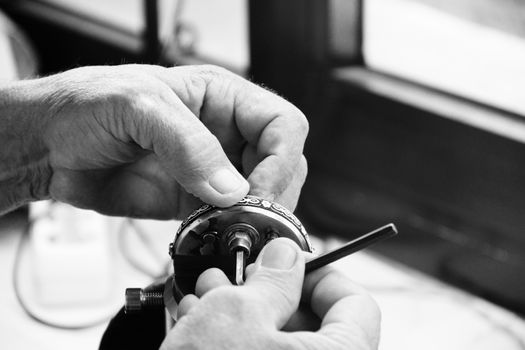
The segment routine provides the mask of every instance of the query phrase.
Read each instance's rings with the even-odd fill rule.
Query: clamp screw
[[[125,294],[125,312],[128,314],[140,313],[142,310],[147,309],[155,308],[164,306],[164,300],[163,293],[158,291],[145,291],[139,288],[127,288]]]

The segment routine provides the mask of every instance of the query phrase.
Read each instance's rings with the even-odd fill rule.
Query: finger
[[[93,209],[103,214],[133,217],[145,217],[163,219],[169,219],[177,215],[177,202],[176,197],[178,185],[171,175],[170,177],[161,166],[154,154],[149,154],[135,162],[110,172],[103,170],[81,170],[57,169],[54,174],[53,182],[50,187],[50,193],[57,199],[81,207]]]
[[[192,111],[199,116],[205,125],[222,140],[238,140],[238,133],[248,142],[248,148],[255,157],[253,161],[243,169],[249,176],[248,180],[252,187],[252,193],[273,201],[290,186],[302,157],[304,144],[308,130],[308,123],[302,112],[290,103],[277,95],[221,68],[210,66],[172,67],[168,73],[156,73],[159,79],[163,79]],[[237,148],[238,144],[228,145]]]
[[[255,270],[246,280],[245,287],[249,288],[251,296],[258,301],[254,304],[255,312],[259,312],[264,314],[264,321],[277,329],[281,329],[297,308],[299,304],[304,273],[304,258],[297,244],[290,240],[285,238],[277,238],[268,243],[263,249],[256,260],[255,266]]]
[[[257,268],[256,264],[254,263],[250,264],[245,268],[245,273],[246,279],[250,278],[255,272]],[[313,253],[311,253],[302,251],[301,253],[302,253],[305,258],[306,261],[308,261],[313,259],[317,256]]]
[[[222,207],[233,205],[248,193],[249,186],[247,182],[231,163],[224,152],[218,140],[180,100],[177,95],[166,87],[166,93],[162,96],[149,97],[152,101],[144,97],[136,102],[133,115],[122,118],[124,128],[131,138],[143,148],[153,151],[159,158],[162,164],[166,169],[185,189],[205,202]]]
[[[202,273],[197,280],[195,290],[195,294],[200,298],[209,291],[215,288],[226,285],[231,285],[231,283],[223,271],[217,268],[210,268]]]
[[[307,172],[306,160],[302,154],[308,126],[301,126],[300,118],[277,116],[273,120],[269,121],[262,130],[256,144],[251,144],[246,147],[243,156],[243,165],[247,166],[248,180],[251,188],[250,193],[272,201],[276,201],[292,210],[294,209]],[[303,133],[300,128],[306,129]]]
[[[278,202],[293,211],[296,205],[301,187],[304,183],[307,171],[305,158],[301,154],[296,156],[295,152],[285,145],[280,149],[272,149],[272,147],[265,151],[257,150],[264,155],[254,169],[249,173],[248,180],[250,184],[250,193],[269,200]],[[258,148],[266,148],[265,144],[273,143],[278,144],[279,140],[269,140],[276,137],[264,137],[272,132],[268,127],[263,133],[263,137]],[[302,144],[302,140],[292,141]],[[289,156],[294,154],[294,158]]]
[[[275,202],[279,203],[287,208],[293,212],[297,205],[302,187],[305,182],[307,174],[307,165],[306,158],[303,156],[300,161],[293,176],[294,176],[288,185],[280,194],[276,195]],[[250,192],[256,192],[258,188],[256,188]]]
[[[310,306],[302,302],[296,312],[292,315],[288,321],[282,329],[284,331],[290,332],[301,331],[309,331],[313,332],[319,330],[321,322],[321,319],[311,310]]]
[[[250,183],[250,194],[258,196],[278,203],[293,211],[296,207],[301,189],[305,181],[307,174],[307,162],[305,157],[301,156],[298,164],[294,167],[290,168],[274,161],[272,157],[261,159],[255,155],[255,151],[253,147],[247,146],[244,151],[243,156],[243,165],[248,167],[247,173],[251,175],[247,178]],[[268,182],[269,179],[273,181],[271,185],[272,190],[268,192],[268,186],[261,186],[261,181]],[[287,169],[292,172],[286,173]],[[253,172],[256,167],[258,170]],[[276,174],[280,175],[276,178]]]
[[[188,294],[184,296],[180,302],[177,307],[177,320],[179,320],[189,312],[193,307],[197,305],[199,301],[198,297],[192,294]]]
[[[355,284],[340,272],[330,267],[326,267],[310,273],[306,276],[303,288],[303,297],[308,300],[314,313],[322,319],[320,334],[330,335],[337,334],[353,338],[364,337],[372,346],[377,347],[380,324],[380,312],[376,303],[366,292],[363,288]]]
[[[250,264],[245,268],[245,279],[249,278],[255,272],[256,268],[256,267],[254,263]]]

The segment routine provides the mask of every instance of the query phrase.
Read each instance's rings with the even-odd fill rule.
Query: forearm
[[[25,81],[0,87],[0,215],[32,200],[48,198],[48,185],[51,173],[48,160],[48,152],[41,138],[44,128],[44,119],[42,115],[43,96],[41,86],[37,81]]]

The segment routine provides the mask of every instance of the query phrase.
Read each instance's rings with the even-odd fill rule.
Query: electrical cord
[[[126,262],[133,268],[149,277],[154,281],[162,277],[168,276],[171,266],[171,261],[163,262],[155,251],[151,241],[145,232],[138,227],[131,219],[126,219],[120,227],[118,234],[119,248]],[[25,313],[32,319],[47,326],[60,329],[71,330],[83,329],[93,327],[104,323],[108,321],[115,315],[117,310],[113,310],[105,316],[80,324],[73,325],[49,320],[32,310],[29,304],[21,291],[21,284],[20,279],[22,262],[25,250],[29,241],[30,232],[34,221],[39,220],[37,218],[26,223],[16,248],[12,274],[12,281],[15,297]],[[159,263],[163,264],[161,272],[156,272],[149,269],[136,259],[133,254],[129,251],[128,246],[125,241],[125,233],[131,231],[136,233],[149,254],[153,256]],[[52,217],[52,210],[39,217]],[[125,229],[129,225],[130,230]]]
[[[130,266],[131,266],[136,270],[152,278],[153,281],[157,280],[168,275],[171,267],[171,261],[167,261],[165,262],[160,258],[147,234],[131,219],[127,219],[120,226],[118,234],[118,242],[119,248],[124,258]],[[163,265],[161,272],[154,271],[136,259],[134,254],[129,250],[129,246],[126,242],[126,233],[132,231],[133,231],[141,241],[142,245],[146,248],[146,250],[158,263]],[[127,225],[131,230],[126,229]]]

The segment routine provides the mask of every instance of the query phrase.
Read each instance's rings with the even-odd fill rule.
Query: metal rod
[[[351,241],[339,248],[333,251],[324,254],[306,263],[305,272],[306,274],[322,267],[338,260],[373,244],[384,239],[391,237],[397,234],[398,232],[394,224],[389,224],[370,232]]]
[[[244,270],[245,260],[244,251],[243,249],[239,249],[237,250],[236,251],[236,260],[235,279],[236,285],[240,286],[244,284]]]

